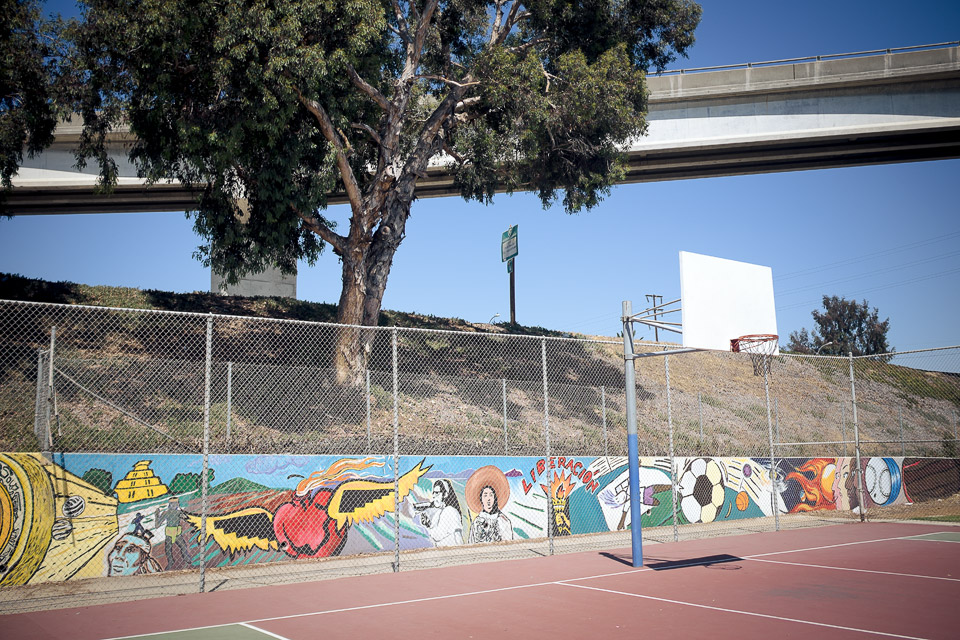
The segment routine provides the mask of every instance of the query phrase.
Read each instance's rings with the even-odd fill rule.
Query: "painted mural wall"
[[[394,550],[398,531],[400,550],[490,543],[620,530],[631,528],[626,457],[401,457],[395,483],[392,456],[209,456],[205,530],[203,517],[200,455],[57,454],[52,462],[38,454],[0,453],[0,586],[107,576],[138,575],[200,567],[226,567]],[[766,458],[676,458],[678,524],[751,518],[822,509],[856,510],[861,506],[854,484],[856,459],[842,458],[791,458],[778,460],[774,474]],[[960,460],[924,458],[863,458],[866,507],[921,501],[960,492]],[[642,527],[671,525],[673,503],[670,458],[641,458]]]

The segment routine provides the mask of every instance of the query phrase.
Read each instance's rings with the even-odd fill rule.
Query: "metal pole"
[[[780,433],[779,424],[779,419],[778,398],[774,398],[775,425],[775,436],[778,443],[782,441]]]
[[[857,480],[858,504],[860,511],[860,518],[861,522],[865,522],[865,506],[863,490],[863,473],[861,463],[861,448],[859,434],[854,369],[852,352],[848,352],[849,360],[849,375],[850,377],[853,419],[856,464],[857,468],[856,476]]]
[[[35,421],[34,428],[38,443],[38,449],[42,451],[45,447],[44,426],[46,387],[44,383],[44,361],[43,357],[44,351],[38,348],[38,360],[35,405]]]
[[[670,382],[669,361],[669,356],[664,356],[667,401],[667,410],[669,441],[669,454],[671,462],[671,492],[673,515],[673,532],[675,541],[679,541],[677,517],[678,508],[677,501],[677,482],[676,463],[674,445],[674,436],[672,422],[672,408]]]
[[[366,421],[367,443],[367,453],[369,454],[372,449],[371,426],[370,377],[370,372],[368,368],[366,371]]]
[[[502,399],[503,419],[504,441],[504,455],[508,455],[508,443],[507,406],[506,383],[505,377],[502,381]]]
[[[393,457],[394,477],[394,533],[395,537],[393,570],[397,573],[400,569],[400,521],[399,498],[399,411],[398,384],[397,330],[395,326],[392,330],[392,371],[393,393],[393,425],[394,447]]]
[[[546,350],[546,338],[541,339],[542,372],[544,403],[544,422],[546,453],[546,462],[549,468],[550,452],[550,438],[547,371]],[[549,545],[549,554],[554,555],[554,546],[553,525],[556,521],[556,513],[553,501],[553,496],[549,495],[547,497],[548,514],[547,521],[547,529]]]
[[[843,450],[843,454],[845,458],[847,455],[847,439],[845,425],[845,404],[841,403],[841,426],[842,432]]]
[[[510,321],[512,325],[516,324],[515,283],[516,262],[515,259],[511,259],[510,282]]]
[[[227,362],[227,396],[226,419],[226,435],[227,443],[229,444],[231,440],[231,422],[232,418],[231,414],[232,408],[232,362]]]
[[[698,391],[698,410],[699,432],[699,439],[702,450],[703,442],[703,429],[702,406],[702,393]]]
[[[629,491],[631,522],[632,567],[643,566],[640,491],[639,486],[639,467],[636,404],[636,385],[632,325],[630,318],[632,314],[632,301],[622,301],[623,340],[624,349],[625,393],[627,435]]]
[[[43,453],[46,458],[51,459],[53,446],[52,437],[52,429],[51,418],[53,413],[54,395],[54,360],[56,341],[56,328],[54,325],[51,330],[50,346],[48,356],[47,386],[45,415],[46,421],[45,427],[44,442],[46,450]]]
[[[201,511],[200,560],[200,593],[205,591],[206,548],[207,538],[207,508],[210,420],[211,380],[212,348],[212,336],[213,318],[212,314],[207,316],[206,327],[204,405],[201,483]]]
[[[778,472],[774,444],[773,426],[771,414],[769,391],[768,366],[763,366],[766,409],[768,426],[768,435],[770,450],[770,456],[771,467],[770,471],[771,485],[771,508],[774,514],[776,531],[780,531],[779,507],[777,499],[778,494],[777,479]]]
[[[606,415],[605,386],[601,386],[601,407],[604,444],[604,455],[609,457],[608,439],[608,435]]]
[[[904,433],[902,411],[902,407],[899,407],[898,410],[899,428],[901,448],[901,452],[902,456],[906,456],[905,455]]]

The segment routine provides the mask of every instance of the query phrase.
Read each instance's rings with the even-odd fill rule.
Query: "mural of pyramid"
[[[169,493],[169,489],[160,480],[149,467],[151,460],[143,460],[134,464],[133,470],[127,473],[125,477],[117,483],[114,491],[120,503],[131,503],[162,496]]]

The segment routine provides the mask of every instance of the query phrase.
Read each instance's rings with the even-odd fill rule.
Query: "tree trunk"
[[[343,326],[338,329],[334,351],[334,363],[338,384],[356,386],[363,383],[376,332],[368,327],[377,327],[383,297],[393,259],[403,237],[412,199],[403,198],[400,194],[395,197],[388,197],[382,216],[382,222],[369,240],[351,230],[349,249],[343,257],[342,277],[343,285],[337,313],[337,322]]]

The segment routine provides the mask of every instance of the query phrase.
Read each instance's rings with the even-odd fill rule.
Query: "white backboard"
[[[778,334],[775,309],[772,270],[768,267],[687,252],[680,252],[681,297],[683,347],[729,351],[731,339],[750,334]]]

